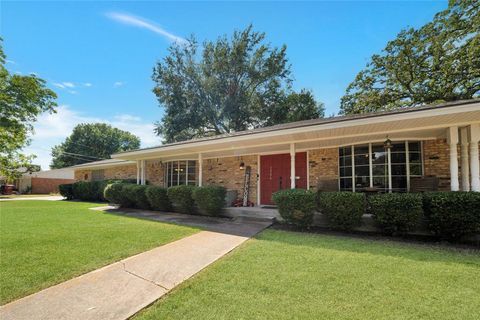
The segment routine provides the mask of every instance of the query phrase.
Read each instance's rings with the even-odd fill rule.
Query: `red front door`
[[[290,189],[291,185],[290,178],[290,154],[277,154],[275,155],[271,155],[261,156],[260,161],[260,204],[273,204],[272,199],[272,194],[283,189]],[[306,152],[297,153],[295,159],[296,183],[296,188],[300,188],[307,189],[307,173]]]

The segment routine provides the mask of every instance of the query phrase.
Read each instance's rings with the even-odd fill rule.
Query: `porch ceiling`
[[[370,117],[335,122],[335,121],[277,130],[255,132],[229,136],[217,139],[208,139],[179,144],[168,145],[113,155],[117,159],[133,160],[158,158],[163,160],[176,159],[197,159],[199,152],[206,158],[232,156],[262,153],[288,152],[290,143],[295,143],[297,150],[323,148],[385,140],[387,134],[391,140],[424,139],[444,138],[448,127],[453,126],[463,126],[474,123],[480,123],[480,102],[452,107],[432,109]]]

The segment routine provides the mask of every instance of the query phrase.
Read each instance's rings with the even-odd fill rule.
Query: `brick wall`
[[[41,178],[36,178],[32,177],[31,180],[32,194],[43,194],[58,193],[58,186],[61,184],[70,184],[75,182],[75,180],[73,179],[63,179]]]
[[[135,164],[131,165],[119,166],[103,169],[103,179],[136,179],[137,169]],[[75,179],[79,181],[92,181],[92,170],[75,170]]]
[[[436,140],[429,140],[423,142],[423,150],[424,172],[424,176],[437,176],[440,180],[439,189],[447,191],[450,190],[450,164],[449,157],[450,149],[446,139],[438,139]]]
[[[258,157],[255,155],[252,156],[232,157],[210,159],[205,159],[203,162],[203,185],[221,185],[225,187],[229,190],[237,190],[239,198],[243,196],[245,170],[240,170],[239,166],[241,162],[244,162],[245,166],[251,166],[251,171],[249,200],[256,204],[257,204],[257,179]]]
[[[89,170],[75,170],[74,175],[75,180],[80,181],[90,181],[91,179],[91,171]]]
[[[164,186],[164,169],[163,165],[160,160],[149,160],[147,161],[146,162],[146,179],[149,183],[151,185]]]
[[[338,148],[328,148],[330,149],[325,149],[309,150],[309,179],[310,189],[314,190],[325,181],[330,181],[334,180],[338,182],[339,173],[338,168]]]

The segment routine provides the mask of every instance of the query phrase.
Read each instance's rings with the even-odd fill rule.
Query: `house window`
[[[92,181],[99,181],[104,180],[104,170],[93,170],[92,173]]]
[[[407,142],[393,142],[390,151],[390,158],[382,143],[367,144],[344,147],[339,148],[339,179],[340,190],[345,191],[361,191],[368,187],[374,187],[384,192],[390,190],[398,192],[404,192],[409,190],[410,178],[423,175],[423,170],[421,148],[421,142],[406,141]]]
[[[179,161],[172,161],[164,163],[165,182],[165,186],[167,187],[179,185],[196,185],[196,161],[192,160],[183,160]]]

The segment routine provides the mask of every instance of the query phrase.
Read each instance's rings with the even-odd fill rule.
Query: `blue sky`
[[[156,62],[164,57],[171,42],[193,34],[199,39],[214,39],[223,34],[231,34],[234,29],[242,29],[252,22],[256,30],[266,32],[268,41],[277,46],[285,44],[295,80],[295,89],[306,88],[314,92],[316,99],[325,103],[328,115],[338,112],[340,99],[347,86],[365,65],[372,54],[377,53],[403,28],[420,26],[431,20],[435,13],[447,8],[447,1],[380,1],[362,2],[358,1],[276,2],[127,2],[85,1],[17,2],[1,1],[0,6],[0,34],[4,40],[3,46],[8,58],[7,66],[10,71],[25,74],[33,72],[48,81],[48,85],[58,94],[59,112],[55,115],[42,115],[35,126],[36,132],[27,151],[38,155],[37,162],[46,170],[50,161],[49,150],[68,136],[74,125],[83,122],[107,122],[138,135],[142,140],[142,147],[160,144],[160,138],[153,135],[153,122],[161,119],[163,112],[152,92],[153,84],[151,80],[152,69]]]

